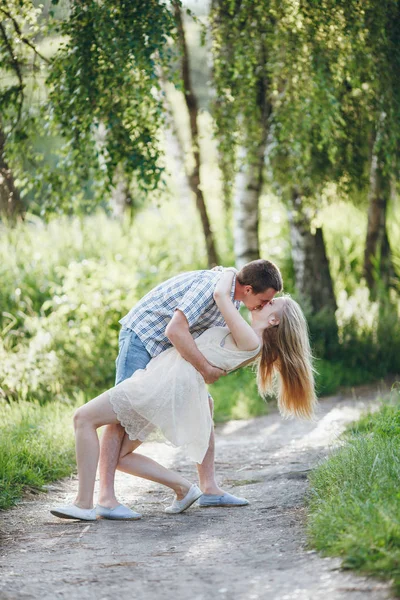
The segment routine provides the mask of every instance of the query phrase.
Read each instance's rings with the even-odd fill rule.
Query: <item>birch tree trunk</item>
[[[324,310],[335,312],[337,308],[332,281],[329,268],[329,263],[325,247],[322,228],[317,228],[315,234],[311,232],[310,219],[306,209],[303,205],[301,196],[297,191],[293,191],[291,207],[288,212],[292,249],[292,257],[294,265],[296,287],[300,295],[309,303],[314,314]]]
[[[0,123],[0,216],[11,223],[16,221],[19,218],[23,218],[25,210],[18,190],[15,185],[13,174],[11,169],[5,158],[5,135]]]
[[[261,143],[258,149],[256,160],[249,162],[247,160],[247,153],[245,149],[241,147],[239,159],[241,164],[235,180],[235,190],[233,208],[234,230],[234,249],[236,265],[239,270],[245,264],[260,257],[259,236],[259,199],[262,191],[265,147],[265,143]]]
[[[209,267],[219,264],[219,261],[214,238],[205,202],[203,193],[200,187],[200,171],[201,161],[199,143],[199,136],[197,120],[198,116],[198,103],[191,82],[189,66],[189,58],[180,6],[175,0],[174,5],[174,10],[182,53],[182,76],[185,100],[189,114],[191,142],[194,159],[194,167],[191,173],[188,174],[188,179],[189,185],[196,198],[196,204],[200,217],[205,239],[208,262]]]
[[[391,193],[391,183],[389,177],[384,175],[378,156],[374,149],[371,160],[370,175],[369,202],[367,231],[364,256],[364,274],[370,292],[374,295],[377,289],[378,278],[387,287],[395,274],[391,256],[391,252],[386,223],[387,209],[388,203]]]
[[[118,164],[113,177],[113,185],[110,194],[110,205],[112,209],[112,213],[114,218],[121,220],[123,219],[128,209],[132,209],[133,205],[133,202],[130,190],[130,182],[124,170],[122,163]],[[99,122],[98,126],[95,132],[95,138],[96,144],[99,150],[99,156],[100,164],[104,167],[104,158],[101,151],[105,147],[107,132],[103,122]]]
[[[257,95],[257,106],[260,116],[257,147],[255,152],[250,155],[248,151],[241,148],[239,158],[239,169],[235,181],[235,189],[233,213],[234,217],[234,248],[236,265],[239,269],[245,264],[260,257],[259,234],[259,201],[262,191],[264,179],[264,167],[268,130],[268,122],[273,106],[267,101],[268,81],[265,76],[260,76],[257,83],[258,90]],[[266,63],[266,55],[263,62]]]
[[[113,215],[116,219],[123,220],[127,210],[132,209],[133,204],[129,186],[129,180],[124,171],[122,165],[118,165],[113,182],[113,187],[111,191],[111,202]]]
[[[191,203],[191,195],[192,191],[189,185],[189,176],[185,164],[185,148],[177,127],[173,114],[171,106],[168,101],[166,92],[164,103],[165,101],[166,124],[165,132],[166,154],[173,160],[174,166],[174,177],[176,188],[176,192],[178,196],[182,210],[186,210],[189,201]]]

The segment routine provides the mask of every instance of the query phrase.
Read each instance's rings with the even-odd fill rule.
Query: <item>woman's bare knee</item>
[[[74,426],[78,427],[90,425],[96,428],[106,425],[113,424],[119,424],[115,414],[109,401],[109,396],[107,392],[101,394],[86,404],[77,409],[74,415]]]
[[[86,425],[91,424],[89,417],[88,419],[87,411],[85,411],[85,406],[83,406],[78,408],[75,412],[73,416],[73,420],[74,428],[76,429],[79,427],[85,426]]]

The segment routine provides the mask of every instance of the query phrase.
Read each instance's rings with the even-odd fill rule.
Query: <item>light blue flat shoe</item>
[[[112,509],[102,506],[98,504],[96,507],[96,512],[97,516],[105,519],[116,520],[136,520],[141,519],[142,515],[139,513],[135,512],[128,507],[120,504],[116,507]]]
[[[200,507],[234,507],[245,506],[249,505],[249,501],[246,499],[237,497],[229,493],[225,493],[221,495],[203,494],[200,498],[198,503]]]
[[[182,500],[178,500],[175,498],[171,506],[165,508],[165,513],[170,514],[177,514],[181,513],[191,506],[197,499],[203,495],[199,487],[194,483],[189,490],[187,494]]]

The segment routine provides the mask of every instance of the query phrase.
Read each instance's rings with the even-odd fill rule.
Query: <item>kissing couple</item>
[[[220,506],[244,506],[249,502],[226,492],[217,485],[214,463],[213,401],[206,386],[235,370],[251,363],[256,362],[258,391],[264,397],[271,388],[276,374],[278,381],[278,407],[283,416],[312,417],[316,401],[312,363],[307,324],[300,306],[288,295],[274,296],[284,288],[280,271],[272,262],[260,259],[247,264],[238,272],[233,268],[193,271],[178,275],[159,285],[142,298],[121,321],[122,327],[119,338],[119,353],[116,363],[116,385],[76,410],[74,420],[79,486],[74,504],[52,508],[51,513],[57,517],[92,521],[99,517],[118,520],[132,520],[141,518],[140,514],[118,502],[114,489],[115,469],[165,485],[175,492],[175,498],[165,512],[171,514],[181,513],[198,500],[201,507]],[[183,449],[190,458],[197,463],[199,486],[136,451],[143,442],[150,440],[162,441]],[[100,487],[98,505],[93,507],[94,487],[99,457]],[[238,309],[242,302],[251,313],[251,325],[242,317]],[[106,425],[100,447],[96,428]]]

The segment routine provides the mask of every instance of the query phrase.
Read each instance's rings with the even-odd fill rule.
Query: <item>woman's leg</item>
[[[122,426],[118,425],[109,425],[105,428],[101,438],[99,464],[99,474],[100,480],[98,501],[100,505],[112,509],[118,506],[119,503],[116,497],[114,484],[115,472],[125,432]],[[119,337],[119,353],[116,362],[116,385],[128,378],[138,369],[145,369],[151,358],[145,347],[135,332],[126,328],[122,327]]]
[[[96,473],[99,455],[99,442],[97,432],[98,427],[108,424],[119,423],[109,401],[109,391],[103,393],[78,409],[74,415],[74,422],[76,445],[76,455],[78,470],[78,476],[79,480],[78,493],[74,504],[82,508],[93,508],[93,497]]]
[[[150,458],[133,451],[142,443],[138,440],[131,441],[127,435],[125,435],[122,445],[117,469],[124,472],[165,485],[173,490],[179,500],[185,497],[191,486],[191,482],[173,471],[169,470]]]

